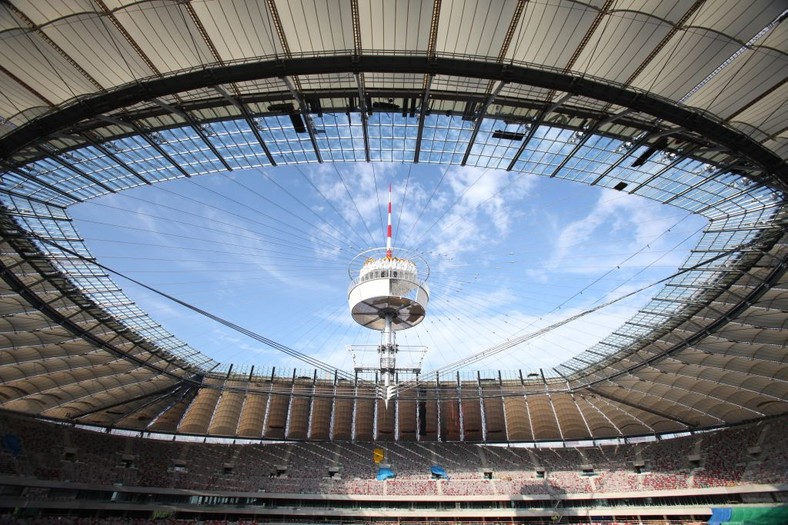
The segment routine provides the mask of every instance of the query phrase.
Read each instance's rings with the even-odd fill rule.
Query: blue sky
[[[198,307],[339,368],[350,370],[354,364],[345,345],[377,345],[380,335],[353,323],[347,303],[348,265],[358,252],[385,244],[385,210],[389,183],[394,187],[394,247],[418,251],[430,265],[431,302],[425,322],[398,335],[398,344],[429,347],[422,367],[425,372],[536,329],[656,281],[676,271],[698,239],[704,221],[683,211],[611,190],[513,172],[446,166],[372,163],[326,164],[239,171],[168,182],[112,195],[72,207],[77,228],[101,263]],[[119,278],[126,293],[176,336],[218,361],[261,367],[308,368],[303,364]],[[609,334],[658,291],[654,288],[471,367],[484,370],[549,368],[561,363]]]

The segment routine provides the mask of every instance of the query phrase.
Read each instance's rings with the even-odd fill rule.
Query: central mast
[[[397,367],[397,356],[399,348],[396,342],[396,332],[413,327],[424,319],[429,298],[429,292],[425,282],[428,269],[425,262],[421,261],[422,271],[420,276],[419,268],[412,258],[394,257],[392,245],[392,189],[389,185],[388,214],[385,251],[378,249],[369,250],[355,259],[367,255],[356,277],[350,270],[352,280],[348,295],[349,305],[353,319],[366,328],[380,331],[381,341],[377,348],[379,366],[373,371],[377,374],[380,387],[379,395],[387,401],[396,394],[397,372],[403,372],[419,374],[420,368],[401,369]],[[355,372],[372,372],[369,368],[358,367]]]

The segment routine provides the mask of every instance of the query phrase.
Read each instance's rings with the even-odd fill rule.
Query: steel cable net
[[[318,299],[318,288],[341,275],[349,258],[377,242],[385,221],[375,224],[390,169],[378,161],[463,165],[430,178],[421,173],[397,173],[403,199],[412,201],[394,231],[435,267],[429,314],[415,331],[401,331],[402,342],[431,349],[420,377],[393,378],[405,403],[430,395],[436,406],[453,397],[436,421],[462,421],[471,434],[480,430],[475,409],[460,400],[475,396],[483,422],[497,421],[496,395],[515,405],[515,396],[557,394],[549,403],[527,401],[516,411],[558,418],[572,409],[588,420],[595,412],[628,411],[638,432],[660,431],[651,416],[662,415],[684,429],[728,420],[725,407],[739,420],[769,415],[784,405],[784,392],[760,384],[776,375],[738,362],[728,371],[710,338],[715,329],[730,355],[752,355],[743,340],[766,346],[764,367],[785,344],[772,336],[784,323],[769,288],[779,283],[785,253],[775,248],[785,227],[784,163],[772,138],[783,128],[773,82],[777,53],[772,36],[787,14],[777,1],[739,14],[743,26],[736,30],[701,4],[659,16],[642,5],[642,17],[666,32],[659,46],[632,46],[633,54],[622,58],[608,31],[614,26],[630,37],[644,29],[640,18],[573,4],[531,2],[525,13],[515,10],[505,32],[487,17],[477,18],[487,30],[468,33],[456,12],[424,4],[418,23],[400,8],[383,16],[378,5],[361,5],[353,24],[342,24],[343,11],[304,10],[302,21],[276,11],[275,1],[239,20],[272,38],[224,46],[226,33],[218,30],[237,6],[141,3],[105,12],[21,9],[16,2],[2,7],[7,24],[0,127],[0,198],[13,221],[3,233],[10,239],[22,232],[47,261],[16,239],[19,290],[31,294],[37,286],[42,309],[54,304],[48,294],[65,294],[72,310],[54,320],[116,355],[164,357],[167,364],[146,371],[171,370],[215,392],[199,394],[201,412],[238,401],[215,391],[269,393],[261,412],[280,422],[281,414],[323,395],[362,399],[363,410],[378,414],[374,375],[358,377],[338,341],[373,343],[347,329],[347,305]],[[509,299],[478,283],[500,282],[501,268],[515,264],[534,283],[551,269],[525,260],[526,250],[491,250],[504,230],[490,230],[473,255],[474,272],[461,267],[474,236],[462,237],[464,226],[509,219],[504,205],[533,176],[584,183],[665,203],[707,220],[688,257],[675,261],[681,243],[660,246],[675,273],[634,312],[580,351],[572,345],[572,323],[610,312],[616,300],[663,277],[618,277],[656,245],[648,241],[593,268],[600,280],[567,281],[528,297],[523,287],[516,289],[523,302],[550,304],[539,320],[489,315]],[[170,331],[160,304],[140,309],[108,275],[122,256],[97,244],[99,236],[71,220],[83,205],[131,199],[128,190],[180,178],[220,197],[233,211],[221,216],[203,194],[167,206],[171,231],[145,229],[164,208],[121,219],[122,229],[99,242],[136,242],[135,266],[119,269],[139,286],[228,329],[179,339],[183,324],[206,326],[191,318]],[[311,304],[289,311],[273,287],[257,295],[277,307],[260,314],[268,323],[260,326],[223,309],[229,302],[218,290],[209,302],[194,291],[254,264],[293,291],[308,281]],[[180,275],[194,275],[193,283],[148,279],[166,271],[152,253],[154,232],[163,246],[183,242],[231,250],[218,258],[172,251],[160,258],[178,262]],[[335,28],[353,28],[354,57],[344,55],[345,45],[308,50],[292,32],[294,27],[322,28],[328,19]],[[570,54],[546,52],[563,31],[549,24],[529,27],[533,20],[562,20],[546,12],[571,8],[582,43]],[[393,17],[408,35],[430,35],[427,50],[388,45],[379,21]],[[106,35],[112,45],[86,46],[73,38],[77,22],[97,29],[76,34]],[[643,388],[649,411],[607,387],[615,378],[616,388]],[[162,46],[137,42],[123,24],[152,28]],[[617,55],[620,67],[633,73],[626,86],[598,57]],[[705,66],[689,75],[683,59],[699,49],[709,53]],[[225,191],[194,175],[218,172],[238,193]],[[713,390],[701,377],[730,380],[739,393]],[[579,388],[596,388],[569,408],[560,395]],[[373,162],[345,177],[336,167],[348,160]],[[19,330],[22,313],[8,300],[10,334]],[[747,306],[761,299],[777,308],[762,316]],[[418,300],[398,281],[385,293]],[[28,406],[18,389],[9,385],[10,404]],[[138,72],[127,57],[137,57],[158,75]],[[732,129],[717,115],[730,115],[750,133]],[[692,391],[703,391],[718,407],[709,411]],[[590,272],[594,262],[578,245],[572,247]],[[239,221],[246,208],[256,208],[255,225]],[[572,346],[572,352],[554,362],[538,360]],[[631,227],[647,222],[633,205]],[[434,240],[452,238],[462,240],[448,250]],[[71,414],[77,403],[65,401],[58,414]],[[275,166],[298,182],[294,184],[266,168]],[[231,331],[244,335],[254,347],[227,336]],[[489,6],[471,2],[465,7],[487,13]],[[268,187],[251,186],[251,177],[268,180]],[[322,172],[300,166],[324,161]],[[210,265],[202,275],[185,266]],[[588,223],[612,218],[588,214]],[[673,402],[682,415],[662,410]],[[438,333],[454,332],[453,345]],[[54,328],[42,322],[33,334]],[[381,369],[395,369],[389,355]],[[564,437],[560,424],[548,434]],[[284,320],[295,312],[301,324]]]

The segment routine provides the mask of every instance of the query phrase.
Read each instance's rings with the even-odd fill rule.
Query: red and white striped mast
[[[384,321],[384,327],[382,333],[382,340],[379,348],[380,368],[384,386],[387,392],[385,400],[387,405],[390,394],[388,394],[389,388],[394,377],[397,348],[395,336],[393,329],[393,323],[394,313],[383,310],[380,314]],[[392,261],[392,186],[390,183],[389,188],[386,252],[386,261]]]
[[[379,379],[380,394],[386,402],[396,394],[397,366],[397,353],[396,332],[410,328],[418,324],[424,319],[429,299],[429,292],[425,280],[428,273],[428,267],[422,258],[423,278],[419,274],[419,268],[409,255],[394,258],[392,244],[392,186],[390,183],[387,213],[386,244],[385,249],[375,248],[359,254],[357,258],[366,257],[358,273],[350,272],[352,281],[348,294],[348,300],[353,320],[366,328],[380,331],[381,341],[378,347],[379,365],[373,369],[357,366],[356,371],[376,373]],[[406,373],[413,373],[411,367]],[[367,256],[373,253],[377,256]]]
[[[391,260],[392,256],[392,186],[390,183],[389,187],[388,210],[387,239],[386,237],[386,258]]]

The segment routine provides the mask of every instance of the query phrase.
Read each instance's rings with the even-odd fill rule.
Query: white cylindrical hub
[[[386,317],[391,317],[391,332],[410,328],[420,323],[424,318],[429,300],[428,285],[419,279],[416,264],[406,259],[380,257],[382,258],[368,258],[364,263],[357,278],[352,282],[348,294],[349,307],[354,320],[361,325],[374,330],[385,330]]]

